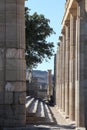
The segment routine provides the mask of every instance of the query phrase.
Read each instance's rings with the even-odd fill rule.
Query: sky
[[[39,14],[43,14],[45,17],[46,18],[50,20],[50,28],[51,26],[56,33],[55,35],[51,35],[51,37],[47,39],[49,43],[50,42],[54,42],[55,49],[54,47],[54,50],[56,54],[57,47],[58,39],[61,34],[61,25],[64,14],[65,8],[65,1],[67,0],[28,0],[25,2],[25,6],[29,7],[30,10],[31,8],[30,12],[31,16],[34,12],[37,12]],[[49,60],[48,61],[48,62],[45,61],[44,60],[42,64],[38,64],[38,65],[36,69],[38,70],[47,71],[49,69],[53,70],[52,71],[53,74],[54,72],[54,56]]]

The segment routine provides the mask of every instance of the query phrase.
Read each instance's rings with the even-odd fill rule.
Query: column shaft
[[[63,47],[62,52],[62,109],[64,113],[65,111],[65,34],[63,32],[63,38],[62,45],[63,43],[62,47],[63,45],[62,49]]]
[[[70,18],[70,83],[69,88],[70,86],[69,92],[70,96],[69,97],[69,102],[70,100],[69,105],[69,115],[71,120],[75,120],[75,52],[76,38],[76,20],[75,15],[74,17],[71,13]]]
[[[59,66],[60,72],[59,70],[60,78],[60,83],[59,84],[60,90],[59,94],[60,92],[60,110],[62,110],[62,43],[60,43],[60,48],[59,52],[60,50],[60,56],[59,61],[60,63],[59,64],[60,68]]]
[[[65,113],[67,117],[69,114],[69,41],[70,33],[69,20],[66,26],[66,39],[65,52]]]
[[[56,57],[56,104],[59,109],[59,99],[60,101],[59,93],[60,89],[59,91],[59,44],[58,47]]]
[[[76,46],[76,63],[77,63],[76,67],[77,71],[76,76],[76,84],[75,91],[76,95],[75,106],[75,118],[77,125],[77,126],[81,126],[82,127],[86,126],[87,129],[87,13],[85,9],[86,6],[87,8],[87,5],[85,5],[85,0],[83,1],[84,0],[79,1],[77,0],[77,29]]]

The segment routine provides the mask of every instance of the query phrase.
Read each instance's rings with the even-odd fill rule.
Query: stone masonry
[[[62,22],[62,26],[61,37],[59,37],[59,42],[58,49],[56,55],[56,69],[55,73],[56,77],[56,104],[59,110],[64,116],[70,120],[75,122],[77,127],[83,127],[87,128],[87,0],[66,0],[65,7],[65,13]]]
[[[0,0],[0,127],[4,128],[5,127],[9,127],[24,126],[26,122],[25,103],[26,92],[25,75],[26,66],[25,65],[25,31],[24,8],[24,0]]]

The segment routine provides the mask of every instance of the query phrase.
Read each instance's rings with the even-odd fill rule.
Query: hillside
[[[32,76],[35,77],[39,78],[38,79],[38,82],[41,83],[46,83],[47,85],[47,71],[35,70],[32,71]]]

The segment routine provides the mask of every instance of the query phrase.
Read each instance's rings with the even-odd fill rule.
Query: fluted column
[[[54,58],[54,79],[55,91],[55,105],[59,106],[58,105],[57,103],[58,99],[58,92],[57,94],[58,90],[57,92],[58,88],[58,57],[57,59],[58,52],[58,48]]]
[[[62,109],[64,113],[65,111],[65,34],[66,33],[62,32],[63,36],[62,37]]]
[[[60,41],[60,46],[59,51],[60,55],[59,53],[59,63],[60,61],[59,66],[59,76],[60,74],[59,78],[60,76],[59,81],[60,79],[59,83],[60,91],[59,90],[60,100],[60,105],[59,106],[61,111],[62,109],[62,43]]]
[[[76,47],[75,49],[76,43],[76,15],[75,17],[76,13],[76,10],[72,10],[71,12],[70,19],[70,83],[69,88],[70,86],[69,91],[69,95],[70,93],[69,100],[69,115],[71,120],[75,120],[75,51]]]
[[[69,114],[69,46],[70,42],[69,44],[70,40],[70,21],[66,21],[66,27],[65,25],[66,33],[66,37],[65,42],[66,40],[65,51],[65,113],[67,117]]]
[[[76,46],[76,63],[77,63],[76,67],[77,71],[76,76],[76,84],[75,91],[76,95],[75,106],[75,121],[76,119],[77,126],[81,126],[82,127],[86,126],[87,129],[87,6],[86,2],[87,2],[86,0],[76,0],[77,2],[77,29]]]

